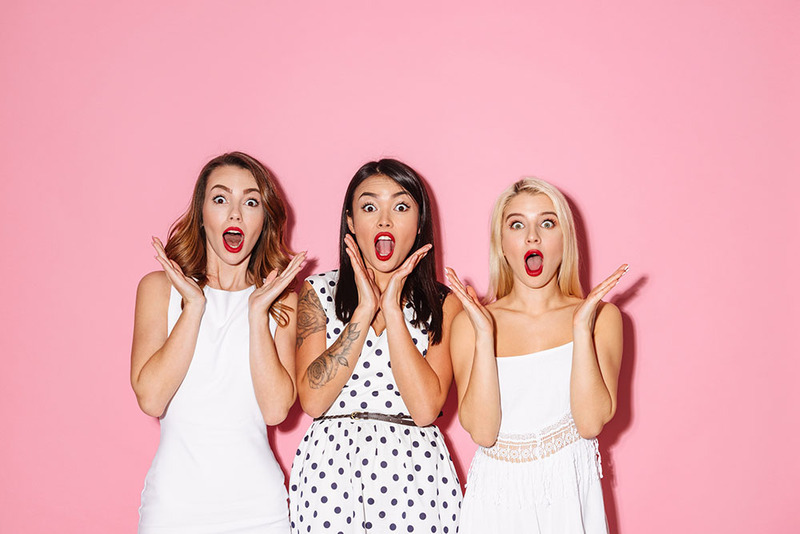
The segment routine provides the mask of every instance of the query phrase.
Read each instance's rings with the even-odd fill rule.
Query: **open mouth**
[[[227,251],[234,253],[238,252],[242,249],[244,242],[244,236],[243,232],[240,228],[230,227],[223,232],[223,242]]]
[[[387,232],[380,232],[375,237],[374,242],[376,257],[381,261],[386,261],[390,259],[393,253],[395,245],[395,241],[393,235]]]
[[[537,250],[529,250],[525,255],[525,267],[526,273],[530,276],[539,276],[543,270],[543,256],[541,252]]]

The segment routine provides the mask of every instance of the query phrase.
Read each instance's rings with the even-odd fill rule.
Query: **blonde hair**
[[[502,249],[502,233],[504,213],[510,201],[519,194],[544,194],[552,201],[558,218],[563,237],[563,250],[561,263],[557,275],[558,285],[563,295],[583,298],[583,292],[579,278],[579,256],[574,219],[571,209],[565,197],[556,187],[541,179],[530,177],[519,180],[504,191],[496,201],[491,218],[490,239],[490,283],[487,298],[497,300],[509,294],[513,286],[513,275]]]

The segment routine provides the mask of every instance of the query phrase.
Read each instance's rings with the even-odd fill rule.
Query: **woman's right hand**
[[[194,279],[185,275],[179,265],[175,261],[168,259],[163,245],[159,238],[152,236],[152,244],[155,249],[157,254],[154,258],[161,264],[164,271],[171,284],[178,292],[184,300],[185,305],[196,304],[201,304],[204,308],[206,299],[203,291]]]
[[[466,286],[461,282],[456,273],[451,267],[445,267],[445,274],[456,297],[461,301],[463,308],[466,312],[476,332],[476,336],[479,334],[494,335],[494,324],[493,319],[490,313],[480,301],[474,289],[470,286]]]
[[[370,312],[372,318],[377,312],[380,301],[380,291],[375,282],[374,277],[374,273],[366,267],[363,261],[360,250],[355,240],[351,234],[345,235],[345,249],[353,268],[355,281],[359,298],[359,307],[364,306]]]

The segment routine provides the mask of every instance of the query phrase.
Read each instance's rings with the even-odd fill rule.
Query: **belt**
[[[367,420],[374,420],[410,426],[417,426],[410,415],[402,414],[402,413],[394,415],[369,412],[353,412],[349,414],[333,415],[325,415],[315,418],[314,421],[320,421],[338,419]]]

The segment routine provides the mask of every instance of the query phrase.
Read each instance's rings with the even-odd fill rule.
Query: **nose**
[[[240,208],[237,203],[231,203],[231,207],[229,213],[229,220],[236,221],[240,221],[241,219],[241,213]]]
[[[378,227],[381,228],[390,228],[392,225],[391,219],[389,215],[386,211],[382,212],[378,220]]]
[[[531,226],[529,231],[527,237],[526,241],[529,243],[537,243],[540,241],[540,237],[536,226]]]

